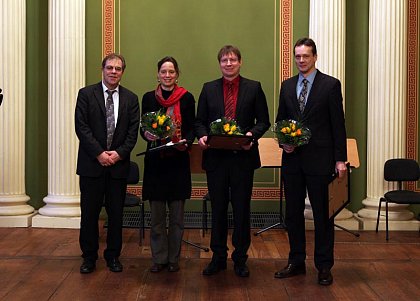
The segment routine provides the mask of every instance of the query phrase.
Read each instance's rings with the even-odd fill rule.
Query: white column
[[[367,220],[375,220],[367,230],[372,229],[376,221],[379,199],[385,192],[395,188],[383,180],[383,167],[386,160],[392,158],[405,157],[405,127],[407,71],[406,49],[407,25],[407,1],[395,0],[371,0],[369,11],[369,45],[368,90],[367,171],[367,198],[362,202],[365,207],[358,212],[359,216],[365,219],[363,224],[368,225]],[[395,221],[404,221],[409,220],[413,217],[413,213],[407,210],[407,205],[390,205],[389,219]]]
[[[40,215],[33,218],[33,227],[55,227],[78,228],[80,224],[80,195],[78,178],[75,173],[76,166],[78,141],[74,129],[74,116],[75,104],[78,90],[85,85],[85,0],[51,0],[49,4],[48,78],[48,121],[49,125],[48,136],[48,194],[44,199],[46,205],[39,210]]]
[[[346,0],[310,0],[309,37],[313,39],[317,46],[317,60],[316,67],[322,72],[337,78],[341,81],[343,98],[345,95],[345,58],[346,20],[345,18],[346,14],[345,10]],[[353,213],[345,208],[336,216],[336,220],[347,219],[353,217]],[[305,217],[308,219],[313,219],[312,210],[308,197],[306,201]]]
[[[25,227],[30,226],[31,218],[34,208],[25,203],[31,199],[26,195],[25,188],[25,77],[26,25],[26,0],[3,0],[0,5],[0,88],[3,89],[4,101],[0,108],[0,227]]]

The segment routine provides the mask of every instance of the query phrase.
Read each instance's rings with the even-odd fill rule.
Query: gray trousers
[[[152,253],[152,258],[153,262],[159,264],[178,263],[180,255],[183,232],[184,232],[184,206],[185,200],[173,201],[168,202],[164,201],[157,201],[150,201],[151,213],[151,224],[150,241]],[[168,229],[166,229],[166,204],[168,204],[169,212],[169,222]]]

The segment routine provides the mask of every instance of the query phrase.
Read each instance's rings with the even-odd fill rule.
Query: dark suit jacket
[[[265,95],[259,82],[251,80],[242,77],[240,78],[236,112],[236,121],[244,134],[250,131],[255,139],[259,139],[266,131],[270,126],[268,109]],[[195,126],[195,133],[198,138],[209,135],[210,123],[215,120],[225,116],[224,107],[223,79],[221,78],[211,82],[205,83],[203,87],[199,98]],[[258,149],[258,144],[254,143],[253,147],[248,151],[238,151],[238,155],[243,163],[243,168],[250,169],[255,169],[260,167],[260,159]],[[212,149],[208,149],[203,152],[203,169],[210,170],[216,166],[220,162],[219,157],[224,155],[225,151]]]
[[[137,141],[139,124],[139,104],[137,95],[119,85],[119,107],[118,118],[112,142],[111,149],[117,151],[122,160],[110,167],[105,167],[101,166],[96,157],[106,150],[107,139],[105,101],[101,82],[80,89],[78,94],[75,113],[75,125],[76,133],[80,141],[79,146],[77,166],[77,174],[81,176],[96,177],[102,175],[106,168],[109,168],[112,178],[127,178],[129,170],[130,153],[134,147]]]
[[[287,119],[291,119],[303,122],[303,124],[309,128],[312,134],[309,144],[296,148],[294,152],[289,154],[283,151],[282,164],[282,171],[285,173],[296,173],[301,167],[306,175],[324,175],[333,174],[336,161],[341,161],[345,162],[347,159],[346,144],[346,134],[340,81],[332,77],[317,71],[303,114],[300,112],[297,100],[296,87],[298,79],[298,75],[284,81],[281,87],[279,105],[276,121]]]

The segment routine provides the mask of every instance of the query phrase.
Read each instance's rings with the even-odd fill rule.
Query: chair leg
[[[379,206],[378,211],[377,219],[376,228],[376,233],[378,233],[378,229],[380,216],[381,206],[382,202],[382,198],[380,198]]]
[[[388,221],[388,201],[385,200],[386,210],[386,239],[388,242],[389,238],[389,234]]]

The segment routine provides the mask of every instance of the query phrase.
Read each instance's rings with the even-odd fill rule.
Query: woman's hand
[[[154,141],[158,139],[158,136],[155,135],[148,131],[145,131],[144,133],[144,137],[149,141]]]

